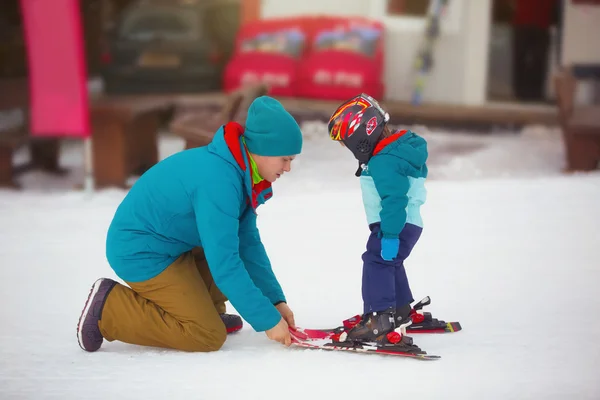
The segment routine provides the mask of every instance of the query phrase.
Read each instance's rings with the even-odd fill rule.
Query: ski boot
[[[413,310],[410,304],[406,305],[395,310],[391,309],[387,311],[393,313],[395,321],[394,323],[396,327],[404,326],[406,328],[411,325],[412,321],[411,317]],[[343,321],[343,325],[331,331],[337,334],[340,334],[345,331],[349,332],[354,329],[358,325],[364,325],[364,315],[356,315]]]
[[[413,342],[412,338],[406,335],[406,327],[413,323],[409,320],[402,324],[396,324],[395,310],[391,308],[381,312],[369,313],[350,329],[337,334],[332,338],[336,345],[340,345],[347,344],[355,347],[372,344],[380,348],[410,353],[421,354],[425,353],[417,346]]]
[[[431,303],[431,297],[427,296],[412,306],[409,304],[397,308],[395,315],[395,323],[397,327],[404,325],[407,333],[440,333],[457,332],[463,329],[459,322],[448,322],[432,317],[431,313],[423,311],[423,308]],[[340,336],[343,332],[348,332],[363,321],[364,315],[358,314],[343,321],[343,325],[333,329],[324,330]]]

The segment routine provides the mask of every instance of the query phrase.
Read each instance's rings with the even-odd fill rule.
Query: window
[[[184,8],[172,7],[146,7],[133,9],[124,19],[120,31],[120,36],[135,40],[146,40],[154,38],[158,36],[175,38],[190,37],[197,37],[200,28],[198,19],[195,13]]]
[[[419,17],[426,16],[429,6],[430,0],[387,0],[387,5],[386,14],[390,16],[408,16]]]

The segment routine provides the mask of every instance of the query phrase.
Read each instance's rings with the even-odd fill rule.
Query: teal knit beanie
[[[262,96],[255,99],[250,105],[248,110],[244,135],[246,144],[249,152],[263,156],[287,156],[296,155],[301,153],[303,139],[299,125],[290,113],[286,111],[280,102],[273,98],[268,96]]]

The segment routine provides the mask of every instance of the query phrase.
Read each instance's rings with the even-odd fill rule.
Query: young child
[[[404,263],[421,235],[423,222],[420,213],[420,206],[425,202],[426,194],[424,184],[428,171],[426,164],[428,153],[426,140],[411,131],[403,130],[393,133],[388,126],[389,116],[373,98],[363,93],[343,103],[331,116],[328,127],[331,139],[337,141],[350,150],[360,165],[355,175],[360,178],[363,201],[369,226],[371,232],[363,256],[362,294],[364,305],[364,315],[361,322],[348,332],[347,338],[351,340],[375,342],[381,345],[390,344],[388,334],[401,325],[407,326],[411,323],[410,314],[413,298],[406,273]],[[396,345],[413,344],[409,337]]]

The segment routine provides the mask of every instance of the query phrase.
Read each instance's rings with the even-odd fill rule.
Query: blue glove
[[[381,257],[386,261],[391,261],[395,259],[398,255],[399,247],[400,242],[398,238],[381,238]]]

